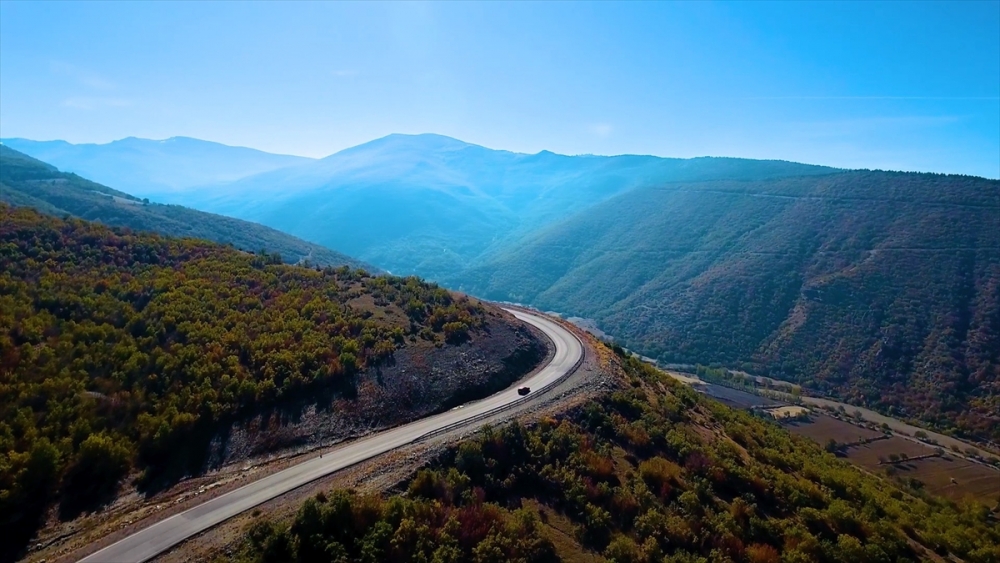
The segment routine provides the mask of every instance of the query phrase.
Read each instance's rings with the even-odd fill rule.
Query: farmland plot
[[[883,437],[882,433],[845,422],[823,414],[816,414],[808,421],[797,421],[784,423],[785,427],[792,433],[807,437],[824,446],[831,438],[839,444],[855,443],[860,441]]]
[[[958,501],[968,498],[992,507],[1000,503],[1000,471],[966,459],[947,454],[940,457],[930,458],[898,464],[896,468],[900,477],[911,477],[920,481],[928,492]]]

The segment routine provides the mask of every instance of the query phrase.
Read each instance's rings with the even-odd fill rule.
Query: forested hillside
[[[365,427],[404,422],[507,385],[540,360],[544,348],[498,310],[414,278],[376,277],[347,267],[318,269],[283,265],[272,255],[254,255],[204,241],[160,237],[73,219],[63,220],[0,204],[0,525],[5,530],[0,560],[6,560],[27,541],[52,498],[59,502],[61,516],[69,518],[113,499],[121,478],[138,468],[140,489],[203,470],[210,440],[233,424],[271,410],[288,408],[291,417],[306,403],[325,410],[325,419],[352,416],[337,409],[361,410]],[[474,366],[439,369],[437,364],[460,366],[449,350],[457,348]],[[403,378],[392,369],[397,361],[410,368]]]
[[[934,498],[902,481],[891,482],[848,465],[806,439],[794,437],[776,425],[707,399],[632,358],[620,358],[631,385],[569,413],[526,427],[515,424],[499,430],[488,429],[445,454],[436,466],[421,471],[406,484],[405,493],[382,497],[336,490],[304,502],[292,523],[261,520],[250,526],[236,560],[265,563],[293,561],[386,562],[400,563],[473,561],[478,563],[583,561],[623,563],[697,563],[710,562],[790,563],[940,561],[952,555],[970,563],[990,563],[1000,560],[1000,526],[986,509],[973,503],[959,506]]]
[[[666,184],[619,195],[537,235],[451,283],[482,297],[523,302],[597,320],[601,328],[640,352],[667,362],[720,363],[799,382],[814,389],[944,429],[956,429],[967,435],[1000,440],[1000,182],[975,177],[861,171],[799,178]]]
[[[155,204],[90,181],[73,174],[61,172],[52,166],[0,144],[0,201],[15,205],[33,207],[47,214],[59,216],[70,215],[111,225],[157,232],[172,236],[186,236],[211,240],[253,252],[262,250],[280,254],[285,261],[292,263],[305,260],[318,265],[348,265],[378,271],[374,267],[319,245],[313,244],[265,226],[229,217],[211,214],[180,206]]]
[[[306,164],[251,176],[232,183],[178,195],[174,202],[261,223],[343,252],[398,274],[411,274],[444,282],[476,261],[535,230],[624,191],[672,180],[726,179],[755,179],[831,172],[831,168],[789,162],[723,158],[672,159],[649,156],[568,156],[551,153],[523,154],[486,148],[441,135],[391,135]]]

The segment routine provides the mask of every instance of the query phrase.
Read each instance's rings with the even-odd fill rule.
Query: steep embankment
[[[110,225],[157,232],[167,235],[200,238],[231,245],[250,252],[279,253],[284,261],[294,263],[305,260],[317,265],[364,267],[374,272],[378,269],[343,254],[255,223],[203,212],[177,205],[162,205],[148,202],[69,173],[62,172],[51,166],[0,144],[0,201],[15,205],[33,207],[47,214],[58,216],[70,215]]]
[[[719,362],[787,379],[945,429],[956,428],[969,435],[1000,438],[1000,182],[975,177],[877,172],[851,172],[821,176],[763,181],[678,183],[624,193],[543,232],[452,282],[458,287],[484,297],[518,301],[596,319],[601,328],[641,352],[668,362]]]
[[[154,489],[218,463],[250,455],[265,447],[280,447],[309,440],[324,441],[412,419],[509,384],[543,358],[545,347],[531,332],[498,309],[413,278],[379,277],[346,268],[313,269],[279,264],[273,257],[251,255],[209,242],[138,234],[76,219],[61,220],[0,204],[0,391],[0,513],[6,533],[0,559],[7,559],[24,546],[48,506],[58,502],[60,518],[70,518],[114,499],[124,476],[134,474],[141,490]]]

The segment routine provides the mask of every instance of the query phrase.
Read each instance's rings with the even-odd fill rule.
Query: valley
[[[719,435],[721,421],[737,415],[722,404],[783,417],[780,428],[809,438],[785,447],[799,455],[818,447],[833,448],[825,469],[814,468],[792,479],[812,479],[826,471],[843,472],[847,461],[863,471],[852,475],[874,487],[893,487],[898,498],[919,498],[928,519],[907,548],[884,535],[838,527],[840,537],[857,533],[886,552],[925,558],[931,551],[962,554],[972,561],[989,561],[989,548],[944,540],[941,516],[970,499],[989,510],[996,506],[998,470],[986,465],[994,454],[928,429],[919,429],[872,410],[803,394],[787,395],[793,385],[768,377],[750,378],[767,388],[752,396],[736,386],[705,385],[694,375],[669,375],[705,391],[713,399],[696,399],[666,382],[665,375],[565,322],[508,311],[549,334],[519,327],[508,314],[489,303],[412,278],[378,274],[378,265],[352,270],[362,263],[333,252],[325,265],[312,261],[329,250],[250,223],[239,232],[261,237],[263,252],[250,253],[190,238],[145,234],[144,228],[175,235],[161,210],[179,209],[199,221],[201,212],[151,203],[58,170],[1,146],[4,200],[17,207],[4,207],[6,290],[14,315],[1,321],[9,326],[6,364],[22,370],[33,362],[41,378],[16,377],[19,405],[58,401],[84,416],[72,424],[45,417],[35,422],[35,433],[24,434],[24,410],[7,410],[5,423],[22,442],[13,442],[14,459],[25,465],[8,472],[16,502],[35,502],[35,513],[14,507],[29,519],[9,522],[21,535],[23,559],[30,561],[178,560],[191,555],[268,562],[271,542],[286,542],[282,525],[261,528],[257,506],[266,507],[269,517],[299,522],[304,508],[322,500],[331,486],[338,502],[379,503],[404,490],[409,504],[434,499],[445,513],[484,515],[521,526],[504,530],[531,542],[520,546],[540,562],[551,556],[574,560],[661,549],[642,537],[638,521],[620,511],[618,493],[585,493],[586,501],[544,496],[507,498],[492,480],[477,486],[498,508],[485,508],[467,495],[436,497],[473,477],[467,473],[434,473],[458,451],[479,439],[476,429],[488,423],[502,432],[548,432],[554,419],[584,423],[595,403],[615,410],[612,435],[603,429],[587,440],[600,441],[599,452],[625,448],[611,457],[613,480],[601,453],[584,455],[584,488],[636,482],[635,469],[646,487],[686,488],[697,483],[704,465],[725,467],[728,454],[703,440],[731,440],[745,449],[748,437],[734,427]],[[787,237],[781,228],[762,226],[743,232],[749,208],[742,202],[739,212],[725,210],[709,224],[689,223],[695,234],[677,230],[682,224],[667,216],[676,237],[705,236],[705,248],[676,250],[676,263],[660,261],[662,266],[688,272],[682,287],[724,294],[734,272],[743,272],[751,287],[764,290],[761,303],[739,301],[736,309],[712,309],[713,301],[697,301],[722,318],[736,310],[747,319],[769,319],[758,306],[769,302],[770,314],[780,312],[754,268],[776,268],[795,256],[818,281],[793,280],[805,303],[792,309],[836,320],[849,305],[836,277],[850,271],[857,288],[872,289],[859,275],[893,252],[913,252],[904,235],[887,236],[894,246],[884,252],[852,250],[855,239],[841,239],[829,226],[813,230],[814,245],[783,253],[758,250]],[[642,214],[654,209],[683,210],[683,205],[648,205],[650,192],[694,198],[702,215],[714,209],[698,198],[752,198],[773,214],[772,205],[852,206],[850,196],[783,197],[780,193],[808,189],[839,193],[858,183],[844,172],[806,177],[681,183],[666,189],[629,188],[572,215],[565,225],[582,220],[581,227],[536,227],[542,233],[576,229],[590,233],[596,249],[620,236],[598,210],[610,205],[618,212],[641,214],[628,220],[629,232],[663,233],[662,227],[647,229]],[[956,252],[970,270],[971,300],[988,300],[964,330],[976,335],[979,348],[965,348],[964,361],[978,360],[986,378],[994,367],[989,355],[992,234],[970,235],[978,223],[945,226],[945,236],[972,241]],[[504,243],[514,248],[490,280],[517,278],[524,288],[560,264],[585,264],[581,257],[559,263],[578,243],[539,247],[553,263],[533,259],[532,235],[513,235]],[[671,241],[669,237],[603,253],[587,283],[598,282],[602,271],[616,273],[606,282],[623,296],[637,291],[629,283],[647,287],[640,270]],[[634,391],[666,393],[659,402],[681,401],[686,407],[671,406],[654,447],[650,430],[626,421],[640,411],[653,416]],[[691,554],[768,552],[775,538],[745,529],[729,548],[717,544],[706,552],[692,543],[680,543]],[[574,321],[601,335],[609,322],[599,309],[617,310],[603,288],[576,289],[594,297]],[[92,323],[112,346],[109,350],[86,343],[87,354],[69,364],[89,377],[73,381],[72,372],[55,374],[55,358],[81,346]],[[558,344],[547,357],[543,340],[568,329],[586,345],[574,355]],[[687,349],[688,356],[638,348],[660,361],[699,358],[701,353],[673,335],[658,341]],[[65,465],[46,470],[60,480],[37,487],[26,475],[47,456]],[[626,519],[608,528],[595,527],[590,514],[604,503]],[[732,512],[739,503],[722,488],[702,495],[707,505]],[[981,540],[991,535],[990,512],[959,517],[963,526],[974,525]],[[784,464],[764,455],[752,462],[778,482]],[[704,343],[733,343],[704,324],[691,334]],[[664,311],[651,293],[630,322],[651,318],[648,313]],[[928,201],[919,200],[898,220],[939,221],[937,217],[919,218]],[[988,387],[963,395],[955,391],[949,400],[995,400]],[[298,537],[279,560],[305,557],[308,542]],[[197,235],[231,243],[217,227],[233,219],[204,220],[213,230]],[[987,184],[971,213],[990,213],[991,185]],[[525,300],[565,311],[563,300],[546,297],[545,292]],[[298,259],[265,250],[276,245],[297,245]],[[662,483],[649,481],[663,462],[674,477]],[[837,558],[844,553],[821,546],[802,552]],[[635,461],[648,454],[651,446],[672,461]],[[761,437],[770,423],[739,419]],[[489,538],[474,534],[462,550],[478,549]],[[738,365],[751,369],[769,365],[757,355]],[[837,397],[837,388],[791,378]],[[362,548],[347,537],[337,540],[348,553]],[[512,384],[541,363],[548,365],[520,384]],[[942,266],[940,252],[955,252],[955,246],[929,250]],[[335,488],[362,486],[365,498]],[[488,261],[469,269],[478,280]],[[779,371],[764,372],[789,378],[787,360]],[[72,217],[95,218],[114,226],[107,227]],[[827,210],[829,225],[839,224],[835,210]],[[680,332],[692,320],[674,316]],[[907,209],[908,199],[894,202],[897,213]],[[66,389],[41,400],[45,388]],[[26,208],[35,207],[64,219],[43,216]],[[771,346],[780,351],[791,345],[777,339]],[[666,495],[659,502],[678,503],[682,498]],[[858,303],[872,298],[848,291]],[[549,282],[553,292],[565,286],[559,280]],[[639,271],[614,265],[624,259]],[[635,205],[620,206],[618,202],[638,197]],[[813,407],[808,414],[788,401]],[[684,515],[683,504],[665,511]],[[595,212],[603,217],[597,224],[587,223]],[[504,300],[524,295],[493,293]],[[860,269],[850,259],[865,255]],[[530,389],[525,398],[516,391],[522,385]],[[467,150],[448,141],[449,150]],[[937,190],[937,198],[957,197]],[[717,266],[735,258],[737,266]],[[987,294],[976,297],[983,283]]]
[[[237,179],[161,194],[170,201],[259,222],[347,254],[395,274],[414,274],[483,298],[521,303],[587,318],[628,347],[664,363],[714,363],[799,383],[842,401],[977,442],[998,441],[1000,346],[1000,243],[995,226],[1000,212],[1000,181],[964,176],[843,170],[778,161],[715,158],[669,159],[641,156],[592,157],[502,152],[438,135],[391,135],[320,159],[304,161]],[[102,147],[62,147],[72,157],[119,158]],[[130,183],[151,182],[150,173],[132,166]]]
[[[0,1],[0,563],[1000,563],[1000,0],[861,2],[274,2]]]
[[[909,479],[911,484],[928,489],[932,494],[944,496],[956,501],[970,500],[991,508],[1000,505],[1000,452],[984,449],[948,436],[916,427],[871,411],[830,400],[776,390],[773,381],[765,387],[747,386],[743,388],[725,386],[703,380],[695,373],[674,372],[667,370],[667,374],[676,380],[730,406],[773,417],[792,433],[806,437],[828,451],[846,459],[869,471],[892,478]],[[782,408],[795,410],[789,413],[781,412]]]

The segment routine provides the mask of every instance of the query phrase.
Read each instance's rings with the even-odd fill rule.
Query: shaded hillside
[[[296,156],[273,154],[249,148],[231,146],[185,137],[175,137],[163,140],[153,140],[131,137],[104,144],[74,144],[63,141],[38,141],[16,138],[0,139],[4,145],[65,170],[141,197],[150,197],[207,184],[232,181],[250,175],[308,162],[312,159]]]
[[[262,563],[324,561],[456,562],[460,561],[548,563],[582,561],[628,563],[748,562],[753,563],[937,561],[950,554],[970,563],[992,563],[1000,558],[1000,528],[993,517],[973,504],[958,506],[929,496],[914,484],[892,482],[852,467],[806,439],[794,437],[776,425],[707,399],[633,359],[622,359],[631,385],[562,416],[544,419],[532,427],[513,425],[483,432],[446,453],[434,467],[421,471],[405,485],[406,493],[385,497],[335,490],[304,502],[292,522],[257,521],[249,527],[235,561]]]
[[[641,156],[565,156],[546,152],[530,155],[494,150],[438,135],[391,135],[310,163],[242,179],[227,186],[210,186],[196,192],[178,195],[174,202],[258,222],[341,251],[396,273],[415,274],[443,281],[493,251],[501,249],[528,233],[623,191],[671,180],[736,178],[749,179],[828,172],[829,168],[777,161],[710,158],[684,160]]]
[[[679,183],[622,194],[544,232],[453,283],[483,297],[519,301],[596,319],[601,328],[643,353],[668,362],[722,363],[801,382],[810,387],[945,429],[958,428],[967,435],[1000,438],[1000,182],[973,177],[879,172],[851,172],[823,176],[752,182]]]
[[[252,255],[200,240],[166,238],[74,219],[62,220],[0,204],[0,524],[6,530],[0,560],[9,560],[27,541],[51,500],[58,501],[60,516],[68,519],[109,502],[117,494],[120,480],[135,469],[140,490],[149,490],[199,472],[222,457],[240,459],[246,452],[215,454],[234,426],[246,434],[245,421],[280,427],[283,419],[300,420],[302,412],[321,411],[321,420],[339,428],[310,428],[318,441],[342,438],[361,431],[405,422],[507,386],[543,359],[545,347],[523,326],[499,310],[414,278],[378,277],[344,267],[320,269],[283,265],[268,256]],[[281,436],[270,436],[271,447],[282,445]]]
[[[252,252],[263,250],[270,253],[279,253],[285,261],[293,263],[303,260],[319,265],[347,265],[377,270],[364,263],[316,244],[310,243],[265,226],[237,219],[202,212],[180,206],[148,203],[133,196],[90,181],[73,174],[61,172],[50,165],[18,152],[0,144],[0,201],[19,206],[29,206],[51,215],[70,215],[111,225],[158,232],[166,235],[202,238],[234,246]]]

